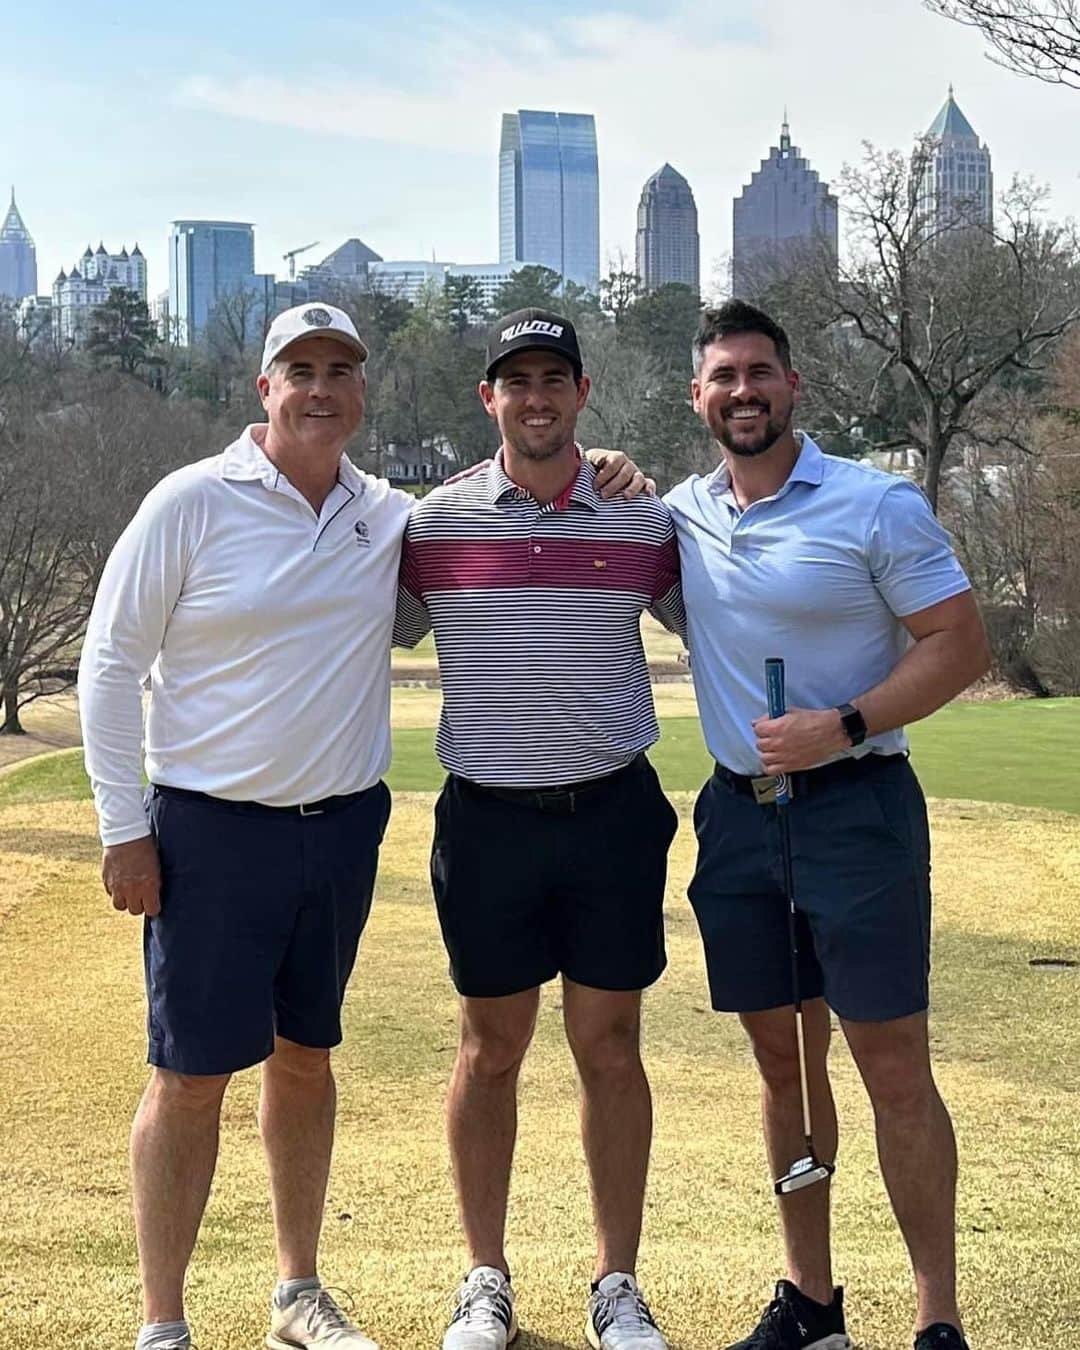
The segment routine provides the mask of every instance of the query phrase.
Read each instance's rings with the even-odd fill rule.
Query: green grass
[[[914,764],[928,796],[1000,802],[1080,813],[1080,698],[953,704],[910,729]],[[89,795],[79,750],[27,762],[0,778],[0,805],[75,799]],[[662,738],[651,753],[667,791],[694,791],[711,769],[696,717],[672,717],[661,721]],[[394,760],[387,780],[395,791],[432,791],[440,786],[444,773],[434,757],[432,728],[411,726],[394,732]]]
[[[961,1159],[958,1236],[962,1299],[976,1350],[1075,1350],[1080,1343],[1080,1266],[1076,1260],[1075,1160],[1080,1152],[1074,1029],[1080,1022],[1080,971],[1038,971],[1033,956],[1080,957],[1080,818],[1014,807],[935,803],[935,938],[933,1046],[937,1077],[956,1123]],[[94,816],[89,801],[0,806],[0,1341],[5,1350],[131,1346],[138,1320],[138,1283],[128,1191],[127,1131],[146,1074],[140,924],[113,912],[99,885]],[[338,1126],[320,1264],[324,1277],[353,1291],[361,1320],[386,1350],[436,1348],[465,1261],[447,1162],[443,1101],[456,1041],[456,1006],[428,886],[432,795],[400,793],[382,852],[377,898],[344,1009],[344,1042],[335,1055],[339,1092]],[[673,1350],[714,1350],[747,1333],[781,1268],[774,1205],[761,1144],[756,1073],[736,1019],[708,1014],[698,936],[684,894],[694,857],[690,793],[674,794],[682,824],[672,849],[667,901],[668,971],[645,1000],[645,1053],[657,1108],[640,1274]],[[571,1350],[579,1345],[593,1246],[577,1125],[577,1089],[561,1023],[559,988],[549,987],[522,1078],[520,1128],[509,1214],[509,1250],[524,1328],[517,1350]],[[262,1343],[273,1264],[266,1175],[255,1124],[256,1073],[239,1074],[225,1099],[220,1162],[187,1289],[196,1343],[214,1350],[253,1350]],[[843,1141],[834,1191],[835,1269],[846,1288],[849,1327],[859,1350],[895,1350],[910,1343],[911,1276],[877,1169],[870,1109],[849,1056],[838,1038],[831,1061]]]

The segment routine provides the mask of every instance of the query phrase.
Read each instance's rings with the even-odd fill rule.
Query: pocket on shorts
[[[892,765],[872,771],[865,781],[867,802],[872,804],[879,825],[917,861],[929,860],[929,841],[925,801],[918,781],[906,761],[901,765]]]

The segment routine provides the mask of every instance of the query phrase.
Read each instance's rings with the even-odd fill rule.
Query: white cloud
[[[646,177],[667,159],[688,177],[698,202],[704,270],[730,247],[731,202],[775,140],[784,105],[790,110],[793,137],[825,179],[835,182],[842,164],[859,159],[861,140],[905,148],[933,118],[951,80],[968,118],[991,147],[999,186],[1019,170],[1053,182],[1055,215],[1079,210],[1080,197],[1071,148],[1060,127],[1079,107],[1079,95],[1027,82],[984,61],[978,35],[926,13],[918,4],[899,6],[888,0],[769,0],[756,25],[718,20],[714,6],[690,4],[654,20],[612,12],[530,26],[513,11],[482,28],[447,10],[436,26],[416,32],[416,67],[428,77],[424,93],[358,77],[254,76],[222,82],[199,74],[182,83],[177,94],[182,103],[222,114],[337,137],[380,140],[408,149],[472,154],[483,164],[463,214],[458,185],[440,235],[460,258],[481,256],[495,220],[494,165],[502,112],[528,106],[596,113],[601,161],[602,251],[632,250],[637,196]],[[400,222],[379,244],[388,257],[424,253],[425,221],[414,219],[417,184],[409,182],[409,155],[401,154],[400,181],[379,181],[379,217]],[[423,192],[437,213],[443,184],[429,178]],[[460,175],[462,160],[447,165],[447,174]]]

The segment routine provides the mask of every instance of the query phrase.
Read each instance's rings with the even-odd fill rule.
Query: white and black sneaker
[[[518,1325],[514,1309],[514,1298],[509,1279],[500,1269],[480,1265],[469,1272],[457,1293],[455,1310],[442,1342],[442,1350],[503,1350],[518,1334]]]
[[[594,1288],[589,1300],[585,1334],[590,1345],[596,1350],[668,1350],[666,1341],[657,1326],[633,1275],[621,1272],[613,1272],[604,1277]]]
[[[836,1287],[830,1304],[821,1304],[807,1297],[790,1281],[782,1279],[777,1282],[774,1298],[766,1308],[757,1327],[745,1338],[730,1346],[727,1350],[850,1350],[851,1343],[846,1333],[843,1310],[843,1288]]]

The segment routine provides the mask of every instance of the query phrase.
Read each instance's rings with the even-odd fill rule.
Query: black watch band
[[[852,746],[862,745],[866,737],[867,731],[866,723],[860,711],[848,702],[837,706],[837,710],[840,715],[843,728]]]

